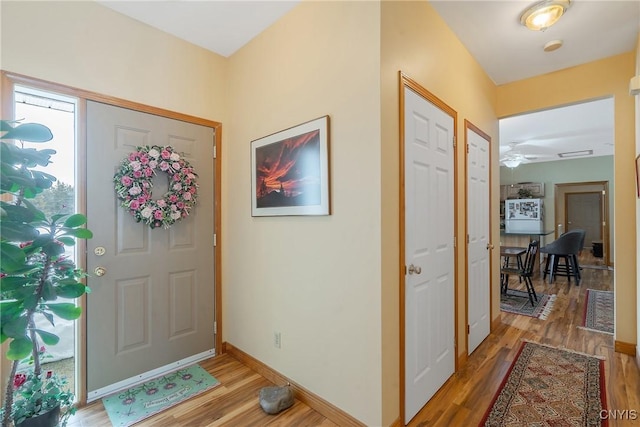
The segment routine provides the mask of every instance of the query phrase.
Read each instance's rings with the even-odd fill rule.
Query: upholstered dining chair
[[[520,279],[524,281],[530,302],[533,307],[535,299],[537,302],[537,298],[531,277],[532,277],[534,270],[536,257],[539,247],[539,241],[534,240],[529,243],[525,257],[525,258],[521,266],[507,267],[501,267],[501,274],[504,278],[504,293],[509,292],[507,287],[509,279],[509,275],[518,275]]]
[[[576,281],[576,285],[580,285],[581,277],[580,268],[578,260],[578,256],[583,247],[586,233],[584,229],[575,229],[566,232],[560,236],[553,242],[540,248],[541,253],[547,254],[545,265],[543,272],[543,281],[549,274],[549,283],[553,282],[556,276],[566,276],[570,283],[572,276]]]

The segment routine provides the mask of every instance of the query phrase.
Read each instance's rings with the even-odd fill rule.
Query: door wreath
[[[177,221],[189,215],[191,209],[197,204],[197,175],[190,164],[170,146],[160,146],[154,145],[137,147],[135,151],[130,153],[121,163],[114,177],[115,191],[121,206],[128,210],[137,222],[143,222],[153,228],[161,227],[168,228]],[[161,199],[152,199],[153,176],[157,174],[157,169],[167,174],[169,185],[169,190]]]

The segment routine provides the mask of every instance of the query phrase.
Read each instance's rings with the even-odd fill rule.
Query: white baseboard
[[[160,376],[166,373],[171,372],[183,366],[191,365],[205,359],[215,356],[215,348],[160,367],[135,376],[96,390],[88,392],[87,399],[87,403],[90,403],[101,398],[114,393],[143,383],[149,380]]]

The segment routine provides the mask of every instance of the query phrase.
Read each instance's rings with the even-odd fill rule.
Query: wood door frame
[[[492,140],[490,136],[468,120],[464,118],[465,134],[465,151],[466,155],[464,165],[464,173],[465,177],[464,184],[465,201],[466,207],[465,230],[465,236],[469,235],[469,205],[468,182],[469,177],[468,166],[468,156],[469,150],[468,133],[470,130],[476,133],[488,142],[488,154],[489,158],[488,167],[489,209],[488,215],[489,221],[489,231],[488,235],[489,255],[488,259],[489,265],[489,315],[490,333],[493,328],[493,310],[491,302],[491,288],[493,249],[493,245],[491,239],[492,235],[491,231],[493,222],[491,212],[492,188],[491,168]],[[464,297],[465,307],[465,325],[469,328],[469,314],[468,316],[469,304],[469,260],[468,241],[465,239],[465,259],[466,261],[464,273],[465,293]],[[465,345],[467,358],[469,355],[469,330],[468,328],[465,336]]]
[[[556,232],[556,239],[558,236],[557,224],[562,223],[564,227],[564,231],[566,231],[566,193],[587,193],[602,192],[602,219],[603,223],[602,228],[604,259],[605,266],[613,266],[611,261],[610,250],[609,203],[609,181],[588,181],[590,182],[560,183],[554,185],[554,228]]]
[[[86,101],[90,100],[142,112],[212,128],[214,129],[216,155],[214,159],[214,232],[216,236],[216,245],[214,249],[214,282],[215,289],[214,304],[216,328],[214,342],[216,354],[220,354],[223,350],[222,341],[222,288],[221,255],[222,251],[221,206],[222,123],[122,99],[22,75],[0,70],[1,107],[0,111],[4,117],[14,115],[14,90],[16,85],[28,86],[45,91],[55,92],[78,99],[77,150],[77,159],[86,159]],[[82,320],[77,323],[79,343],[76,344],[80,378],[86,378],[87,361],[86,348],[86,316],[82,316]],[[76,397],[80,406],[86,405],[87,391],[85,382],[79,381],[79,393]],[[86,183],[86,161],[78,161],[78,182]],[[79,193],[77,212],[86,214],[86,198],[83,191]],[[6,373],[11,370],[5,368],[6,358],[2,358],[2,384],[7,383]],[[78,241],[78,253],[86,253],[86,241]],[[78,267],[85,270],[87,264],[86,257],[79,257]],[[86,310],[86,294],[78,300],[78,305]],[[7,351],[4,344],[2,351]]]
[[[405,112],[404,108],[405,102],[404,89],[409,88],[451,116],[453,120],[454,141],[457,141],[457,112],[450,107],[411,78],[399,70],[399,188],[399,304],[400,308],[399,313],[399,371],[400,419],[401,425],[406,425],[405,414],[405,369],[405,348],[406,342],[405,329],[406,325],[405,318],[405,235],[406,228],[405,219],[405,169],[404,164],[405,160],[404,143],[405,139],[404,124]],[[458,371],[458,275],[458,257],[459,245],[454,244],[454,270],[453,274],[454,292],[454,373]],[[457,177],[457,143],[453,151],[454,195],[454,241],[457,242],[458,217],[457,208],[457,190],[458,186]]]

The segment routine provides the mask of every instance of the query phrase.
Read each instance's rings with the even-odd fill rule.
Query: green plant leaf
[[[55,324],[53,315],[50,313],[42,311],[42,312],[39,313],[41,314],[49,321],[51,325],[55,327]]]
[[[29,241],[35,239],[39,234],[38,230],[29,224],[25,224],[20,222],[8,221],[3,220],[1,223],[2,227],[0,229],[0,237],[3,239],[8,241],[21,242]]]
[[[2,331],[7,335],[15,339],[25,335],[28,325],[28,319],[25,314],[18,317],[14,317],[2,325]]]
[[[84,228],[79,228],[75,229],[65,229],[65,235],[69,235],[82,239],[89,239],[93,237],[93,233],[89,230]]]
[[[37,329],[35,329],[35,332],[39,335],[42,340],[43,343],[47,345],[55,345],[59,342],[60,338],[56,335],[52,333],[43,330]]]
[[[9,344],[9,348],[6,354],[7,359],[12,360],[19,360],[23,359],[28,356],[31,352],[32,348],[32,342],[27,336],[23,336],[18,338],[14,338]]]
[[[26,261],[26,256],[24,251],[20,248],[12,244],[2,241],[4,242],[0,242],[0,256],[2,261],[1,268],[3,272],[12,272],[23,267],[23,266]]]
[[[57,240],[61,242],[66,246],[74,246],[76,243],[75,239],[68,237],[62,236],[57,239]]]
[[[27,284],[33,280],[31,278],[20,276],[4,276],[0,281],[0,286],[1,292],[6,292],[14,290]]]
[[[68,227],[73,228],[86,224],[87,220],[84,214],[75,214],[70,216],[66,219],[64,223],[64,227]]]
[[[36,216],[36,212],[31,207],[19,206],[4,202],[0,202],[0,205],[7,214],[7,219],[18,222],[28,223],[33,221]],[[5,218],[2,219],[4,222]]]
[[[32,142],[45,142],[51,140],[53,136],[50,129],[42,124],[32,123],[26,123],[24,124],[20,124],[7,131],[2,137],[2,139],[14,139]]]
[[[65,250],[64,246],[59,244],[56,242],[50,242],[45,244],[42,248],[44,252],[48,255],[53,257],[58,256],[64,254]]]
[[[46,308],[52,312],[59,317],[68,320],[74,320],[80,317],[82,310],[80,307],[78,307],[71,303],[61,303],[57,304],[45,304]]]
[[[73,284],[62,285],[56,286],[56,292],[59,297],[66,298],[77,298],[83,295],[86,291],[86,286],[77,282]]]
[[[44,283],[42,288],[41,295],[42,300],[47,301],[51,301],[56,299],[57,298],[56,291],[50,281],[48,281]]]

